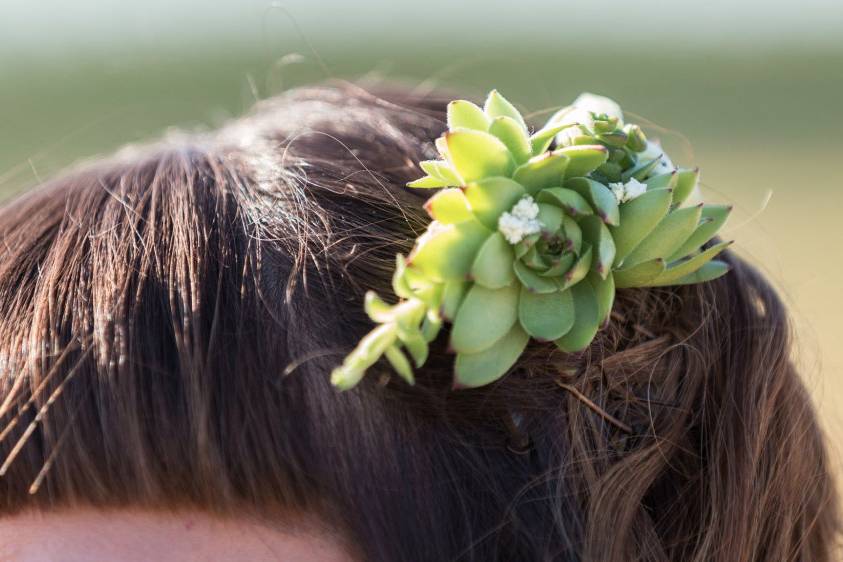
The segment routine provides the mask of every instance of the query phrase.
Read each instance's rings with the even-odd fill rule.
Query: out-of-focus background
[[[5,198],[33,186],[78,161],[163,134],[170,127],[207,130],[247,110],[257,100],[297,85],[330,78],[376,81],[400,78],[420,90],[446,86],[478,97],[494,86],[539,119],[585,90],[614,96],[633,116],[653,125],[648,132],[663,139],[675,161],[701,166],[707,197],[737,205],[725,235],[737,239],[736,251],[760,265],[781,291],[795,319],[799,364],[820,409],[839,462],[843,431],[843,111],[843,3],[839,0],[802,0],[790,3],[774,0],[591,0],[587,2],[436,0],[405,2],[390,0],[289,0],[279,4],[264,0],[74,0],[0,0],[0,197]]]

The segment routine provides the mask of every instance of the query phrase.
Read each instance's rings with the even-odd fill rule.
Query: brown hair
[[[346,533],[366,561],[442,560],[741,561],[829,561],[837,527],[835,496],[815,412],[790,361],[790,329],[781,301],[756,270],[727,252],[733,271],[720,280],[697,286],[621,291],[610,323],[584,353],[565,356],[550,345],[536,344],[508,377],[486,388],[453,392],[449,388],[452,359],[441,340],[412,388],[378,368],[356,389],[341,394],[329,386],[328,372],[370,327],[361,309],[363,291],[371,287],[386,295],[395,253],[407,251],[424,223],[421,206],[426,195],[402,187],[420,174],[415,162],[434,156],[433,139],[444,129],[444,98],[414,96],[397,87],[375,94],[345,84],[296,90],[260,104],[253,114],[211,135],[178,138],[98,163],[27,193],[0,210],[0,440],[0,514],[68,506],[167,508],[193,507],[220,513],[252,513],[271,518],[296,510],[315,515]]]

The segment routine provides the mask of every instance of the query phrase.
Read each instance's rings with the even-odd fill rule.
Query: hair
[[[782,303],[760,273],[731,253],[724,254],[733,270],[723,278],[701,285],[619,291],[611,320],[585,352],[565,355],[550,344],[533,344],[511,373],[495,384],[472,390],[450,390],[452,358],[441,336],[412,388],[378,364],[355,390],[339,393],[329,383],[329,372],[370,327],[361,305],[366,288],[387,294],[396,252],[406,253],[426,223],[422,206],[428,192],[403,187],[421,174],[415,162],[435,156],[433,141],[444,129],[445,98],[391,86],[374,93],[343,83],[294,90],[259,104],[251,114],[213,133],[181,136],[94,163],[23,194],[0,211],[0,515],[80,506],[97,508],[198,509],[225,515],[249,514],[272,519],[292,513],[312,514],[347,536],[360,559],[375,561],[812,561],[830,561],[838,525],[834,487],[814,409],[790,360],[791,332]]]

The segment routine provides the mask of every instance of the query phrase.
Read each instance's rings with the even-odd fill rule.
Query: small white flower
[[[498,229],[510,244],[517,244],[525,237],[540,232],[543,224],[538,220],[539,208],[531,196],[525,196],[514,205],[511,211],[503,213],[500,217],[498,223]]]
[[[620,182],[610,183],[609,186],[619,203],[624,203],[636,198],[646,192],[647,187],[646,184],[639,182],[636,178],[632,178],[625,183]]]

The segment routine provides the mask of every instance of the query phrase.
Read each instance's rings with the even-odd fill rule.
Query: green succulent
[[[407,185],[414,188],[439,189],[424,206],[433,220],[407,257],[398,256],[392,285],[399,302],[390,305],[371,292],[366,295],[365,311],[377,325],[332,373],[332,382],[342,389],[353,387],[383,355],[399,375],[413,384],[413,368],[425,364],[429,346],[447,321],[450,325],[450,347],[456,354],[454,378],[455,387],[477,387],[493,382],[505,374],[519,358],[530,339],[551,342],[566,353],[585,349],[610,315],[617,288],[645,287],[699,283],[717,278],[729,271],[726,263],[714,259],[729,243],[719,243],[703,250],[727,219],[731,208],[723,205],[682,205],[696,189],[699,170],[675,169],[665,154],[635,124],[624,124],[620,107],[610,99],[586,94],[552,117],[544,127],[532,134],[517,108],[493,90],[483,108],[462,99],[448,104],[448,130],[435,144],[443,159],[419,163],[426,176]]]

